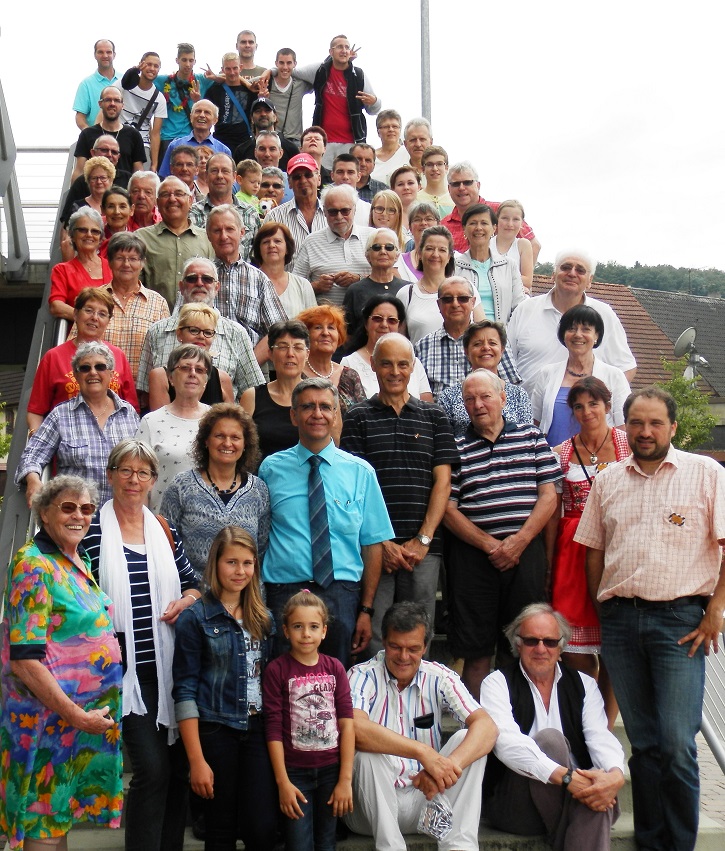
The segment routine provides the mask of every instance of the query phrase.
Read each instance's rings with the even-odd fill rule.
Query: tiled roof
[[[663,355],[670,360],[674,359],[672,342],[633,294],[631,288],[619,284],[603,283],[594,281],[588,293],[592,296],[610,305],[619,317],[626,332],[628,341],[638,365],[637,373],[632,383],[634,389],[646,386],[656,381],[666,381],[671,377],[662,367],[660,359]],[[533,290],[534,295],[546,293],[552,285],[550,276],[534,275]]]

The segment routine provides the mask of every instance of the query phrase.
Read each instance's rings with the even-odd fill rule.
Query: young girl
[[[285,816],[286,847],[297,851],[334,851],[336,844],[336,817],[352,811],[352,767],[354,752],[353,712],[348,681],[344,667],[337,659],[318,653],[318,649],[327,632],[328,611],[324,601],[308,591],[301,591],[289,599],[283,611],[283,631],[291,646],[290,652],[273,661],[266,670],[263,685],[267,742],[279,793],[279,805]]]
[[[222,528],[211,545],[204,578],[210,590],[177,621],[173,669],[176,718],[190,764],[192,790],[205,801],[206,851],[235,851],[238,827],[246,847],[258,851],[271,851],[276,843],[277,797],[275,781],[265,743],[262,710],[261,673],[269,657],[273,621],[262,600],[256,546],[253,537],[237,526]]]
[[[492,251],[502,255],[508,255],[518,264],[524,287],[530,295],[532,286],[534,265],[532,249],[529,240],[517,237],[524,220],[524,210],[521,202],[514,200],[508,200],[501,203],[498,208],[497,215],[498,219],[495,236],[491,243]]]

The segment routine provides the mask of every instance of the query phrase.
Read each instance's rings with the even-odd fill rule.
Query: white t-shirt
[[[167,106],[165,98],[162,92],[152,85],[151,89],[144,91],[138,86],[122,92],[124,104],[121,117],[122,122],[129,125],[138,120],[146,108],[149,100],[156,91],[157,95],[148,114],[139,128],[145,147],[150,145],[150,128],[152,119],[156,118],[165,119],[167,115]]]

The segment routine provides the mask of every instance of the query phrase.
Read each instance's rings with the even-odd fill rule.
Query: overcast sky
[[[586,247],[599,261],[725,268],[722,65],[721,28],[715,18],[717,4],[698,0],[684,4],[639,0],[587,3],[560,0],[483,3],[431,0],[432,116],[435,142],[446,147],[451,161],[469,158],[479,169],[484,197],[494,200],[518,197],[542,245],[541,260],[552,260],[560,248]],[[0,24],[0,73],[17,145],[70,145],[77,137],[71,106],[78,81],[95,69],[91,46],[97,37],[110,37],[116,42],[118,76],[149,48],[161,53],[164,72],[173,72],[177,41],[195,43],[198,69],[208,62],[217,71],[223,53],[234,48],[237,30],[250,27],[258,35],[258,64],[271,65],[278,47],[295,48],[300,64],[325,59],[330,38],[340,32],[362,47],[358,60],[386,107],[395,107],[406,120],[420,114],[420,14],[417,0],[381,3],[293,2],[250,4],[251,13],[234,13],[235,4],[177,0],[165,6],[113,5],[82,6],[41,0],[35,3],[5,3]],[[137,8],[142,21],[132,24],[127,8]],[[379,144],[371,118],[368,140]]]

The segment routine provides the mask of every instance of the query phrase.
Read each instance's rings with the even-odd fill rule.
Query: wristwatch
[[[362,605],[358,605],[358,614],[362,614],[361,613],[369,615],[372,618],[374,615],[374,608],[368,606]]]
[[[562,785],[567,791],[572,780],[573,771],[570,767],[565,774],[562,779]]]
[[[426,535],[418,534],[416,537],[423,546],[429,547],[432,542],[432,538]]]

